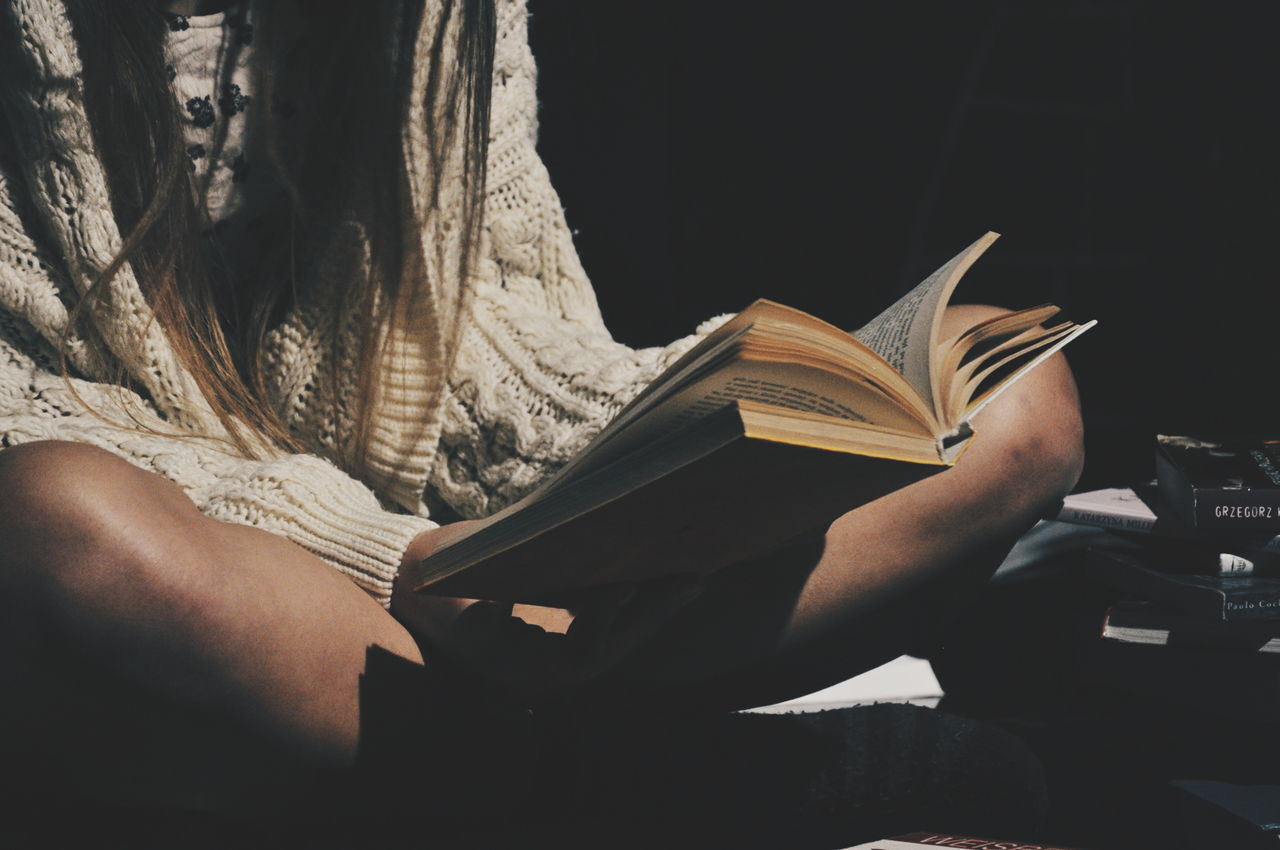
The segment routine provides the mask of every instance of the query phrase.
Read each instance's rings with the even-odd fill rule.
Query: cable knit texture
[[[462,516],[483,516],[522,496],[573,454],[635,393],[696,341],[697,334],[667,347],[635,350],[614,341],[606,329],[544,167],[537,156],[535,76],[522,0],[499,0],[485,222],[486,247],[460,316],[442,315],[439,304],[453,303],[439,286],[407,306],[407,331],[391,341],[371,452],[379,487],[370,490],[320,455],[333,446],[355,386],[326,387],[329,364],[349,358],[354,331],[330,302],[297,304],[267,341],[274,399],[289,425],[313,445],[316,455],[272,454],[258,461],[235,456],[195,383],[176,358],[128,266],[116,276],[84,335],[68,337],[69,382],[60,374],[57,348],[77,299],[115,256],[122,239],[109,207],[107,185],[85,112],[82,70],[66,13],[59,0],[8,0],[3,9],[4,134],[0,138],[0,445],[7,447],[46,438],[96,445],[177,483],[208,517],[276,532],[321,557],[385,604],[405,546],[416,534],[433,527],[426,504],[444,503]],[[413,190],[421,184],[427,158],[421,115],[411,111],[403,137]],[[440,339],[459,321],[461,346],[443,392],[437,392]],[[421,236],[434,250],[448,252],[448,222],[435,222]],[[440,9],[428,0],[418,50],[427,50]],[[136,391],[110,383],[120,367]],[[457,182],[445,175],[444,198]]]

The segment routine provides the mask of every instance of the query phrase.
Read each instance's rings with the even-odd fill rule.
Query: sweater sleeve
[[[216,440],[186,436],[160,436],[176,431],[144,398],[121,387],[82,378],[63,379],[51,340],[58,338],[68,316],[54,262],[42,252],[23,224],[9,180],[0,166],[0,449],[37,440],[65,440],[97,446],[178,484],[205,515],[218,520],[254,526],[283,536],[328,562],[385,605],[404,550],[415,535],[435,525],[425,518],[386,511],[371,491],[326,460],[311,455],[281,455],[265,460],[244,459]],[[94,362],[87,341],[75,360]]]
[[[81,380],[66,383],[15,346],[11,316],[0,317],[0,446],[7,447],[38,440],[64,440],[97,446],[178,484],[205,515],[218,520],[252,526],[283,536],[311,552],[347,576],[384,605],[389,604],[392,583],[404,552],[415,535],[436,526],[425,518],[386,511],[371,491],[324,459],[309,455],[285,455],[263,460],[249,460],[233,455],[229,449],[209,439],[154,434],[104,421],[87,411],[71,390],[113,420],[125,405],[139,424],[167,431],[172,427],[152,415],[141,398],[125,391]]]
[[[604,325],[593,290],[576,254],[559,199],[536,149],[536,71],[526,34],[526,15],[523,0],[502,0],[499,5],[486,207],[487,256],[481,265],[445,404],[441,442],[430,475],[427,491],[465,516],[484,516],[521,497],[576,453],[631,398],[726,317],[707,321],[692,334],[664,347],[633,349],[614,340]]]

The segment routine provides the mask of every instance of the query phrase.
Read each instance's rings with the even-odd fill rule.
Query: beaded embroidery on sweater
[[[240,211],[249,195],[239,189],[251,174],[246,112],[252,95],[250,65],[253,26],[250,11],[232,10],[199,16],[170,15],[165,49],[166,69],[181,111],[183,133],[196,184],[201,186],[210,225],[225,221]]]
[[[59,0],[9,0],[3,7],[3,140],[0,144],[0,447],[46,438],[96,445],[177,483],[207,516],[278,533],[316,554],[385,604],[403,552],[413,536],[434,526],[426,504],[447,506],[461,516],[483,516],[518,498],[576,452],[620,406],[697,340],[692,336],[665,348],[634,350],[611,339],[572,244],[558,199],[536,151],[536,72],[526,39],[526,14],[522,0],[499,0],[485,210],[486,248],[461,317],[461,345],[441,401],[427,390],[436,374],[427,329],[440,322],[434,301],[413,305],[411,316],[424,337],[393,340],[387,393],[380,400],[372,461],[383,477],[373,490],[321,457],[334,440],[334,399],[317,398],[315,377],[341,354],[341,319],[319,303],[293,309],[267,341],[274,400],[289,426],[310,441],[317,453],[248,460],[228,452],[216,419],[156,325],[129,268],[114,278],[86,333],[66,340],[71,385],[97,411],[122,411],[161,434],[110,424],[86,411],[59,373],[58,347],[74,303],[119,250],[122,238],[109,210],[107,185],[85,112],[80,64],[66,11]],[[411,112],[403,135],[411,182],[426,159],[421,117]],[[416,49],[419,58],[430,48],[440,3],[428,0]],[[110,383],[121,366],[137,393]]]

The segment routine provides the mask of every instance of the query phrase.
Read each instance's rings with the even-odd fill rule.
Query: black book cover
[[[1157,439],[1156,470],[1162,498],[1184,522],[1198,528],[1216,528],[1280,530],[1280,439],[1207,440],[1162,435]]]
[[[1251,621],[1280,620],[1280,579],[1249,576],[1211,576],[1162,571],[1159,553],[1136,549],[1121,551],[1096,548],[1088,549],[1087,568],[1094,579],[1145,600],[1162,604],[1196,617],[1212,620],[1240,622]]]
[[[1189,846],[1211,846],[1247,849],[1280,846],[1280,785],[1245,785],[1206,780],[1175,780],[1170,784],[1181,796],[1179,808],[1188,831]]]

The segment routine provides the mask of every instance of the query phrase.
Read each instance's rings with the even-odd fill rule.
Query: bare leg
[[[704,598],[684,615],[663,638],[621,672],[622,691],[630,701],[645,695],[717,707],[747,707],[785,699],[844,679],[902,653],[930,631],[931,619],[957,615],[967,594],[975,592],[1021,533],[1068,491],[1078,477],[1083,461],[1077,394],[1068,367],[1060,354],[1041,366],[993,402],[975,421],[976,438],[955,467],[854,510],[834,523],[824,536],[716,577]],[[968,323],[998,310],[977,306],[951,308],[946,324]]]
[[[121,769],[112,756],[126,754],[141,764],[135,772],[170,802],[221,807],[240,804],[278,776],[260,770],[265,764],[303,781],[315,764],[343,770],[355,759],[360,726],[359,682],[370,646],[378,646],[419,665],[423,656],[409,634],[373,601],[318,559],[273,534],[207,520],[173,485],[92,447],[43,442],[0,452],[0,621],[5,627],[0,664],[6,696],[0,749],[26,741],[29,758],[61,765],[68,776],[87,776],[99,794]],[[634,690],[700,687],[710,702],[721,705],[777,699],[854,672],[903,644],[903,624],[918,624],[919,613],[907,610],[926,586],[956,579],[974,563],[994,567],[994,555],[1070,485],[1079,469],[1079,426],[1071,377],[1062,361],[1046,364],[981,416],[979,437],[957,467],[853,512],[832,526],[819,549],[749,566],[729,576],[627,671]],[[109,714],[93,703],[110,680],[135,687]]]
[[[0,648],[7,718],[0,747],[33,744],[32,756],[67,777],[83,778],[98,793],[116,789],[121,771],[151,778],[161,800],[223,807],[228,795],[252,797],[256,782],[270,784],[280,777],[258,772],[283,766],[346,768],[355,756],[359,725],[358,687],[368,648],[373,644],[420,663],[418,647],[397,622],[345,578],[308,553],[276,535],[207,520],[174,485],[97,449],[66,443],[38,443],[0,451],[0,615],[8,638]]]

